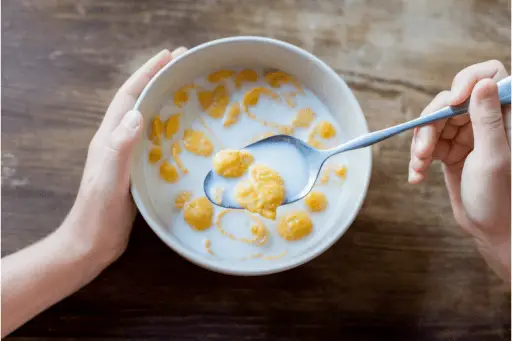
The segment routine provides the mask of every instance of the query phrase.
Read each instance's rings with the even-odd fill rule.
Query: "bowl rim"
[[[209,270],[228,275],[247,276],[258,276],[278,273],[298,267],[312,260],[325,252],[343,236],[353,223],[361,208],[367,195],[372,171],[372,153],[371,148],[366,148],[364,157],[368,163],[367,172],[364,176],[364,190],[359,192],[357,198],[353,198],[357,203],[355,208],[346,219],[345,226],[335,229],[333,233],[303,253],[287,260],[276,262],[269,262],[269,266],[247,269],[236,269],[230,268],[230,263],[224,264],[207,259],[200,259],[192,252],[169,236],[151,216],[148,212],[134,183],[130,176],[130,191],[138,210],[151,229],[164,243],[178,254],[192,263]],[[368,125],[361,106],[352,91],[341,77],[327,64],[311,53],[290,43],[272,38],[257,36],[233,36],[212,40],[196,46],[175,58],[158,71],[143,89],[134,106],[134,110],[138,110],[145,97],[159,77],[175,64],[190,55],[216,45],[244,42],[276,45],[299,55],[320,67],[324,73],[328,73],[339,81],[341,86],[349,93],[349,99],[362,116],[364,129],[368,133]]]

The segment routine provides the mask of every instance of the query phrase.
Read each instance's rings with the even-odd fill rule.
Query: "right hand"
[[[424,109],[422,115],[427,115],[445,106],[461,104],[471,96],[468,115],[462,115],[421,127],[415,130],[411,147],[411,159],[409,167],[409,183],[414,184],[422,182],[432,161],[437,159],[442,162],[445,181],[454,215],[461,228],[473,237],[479,250],[492,269],[504,279],[510,281],[511,171],[511,161],[510,136],[506,134],[510,126],[510,105],[501,107],[499,100],[496,82],[508,76],[507,72],[500,62],[492,60],[470,66],[459,72],[453,81],[451,90],[442,92]]]

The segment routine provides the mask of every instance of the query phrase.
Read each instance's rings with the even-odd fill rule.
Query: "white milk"
[[[313,232],[302,240],[291,242],[283,240],[277,233],[277,225],[280,217],[293,210],[307,209],[302,200],[278,208],[276,221],[258,217],[263,221],[269,232],[269,241],[263,246],[248,245],[228,238],[219,232],[215,225],[204,231],[195,231],[185,223],[182,211],[174,209],[174,200],[178,192],[187,191],[192,193],[194,199],[204,195],[203,184],[204,178],[212,167],[212,158],[216,152],[226,148],[239,149],[252,143],[257,137],[270,132],[279,133],[274,129],[266,127],[248,117],[243,111],[237,123],[227,128],[222,125],[223,119],[213,119],[203,112],[197,100],[194,89],[189,94],[190,99],[183,109],[176,108],[172,100],[172,93],[169,94],[169,100],[163,104],[160,113],[163,122],[172,114],[181,113],[180,130],[174,137],[181,139],[184,129],[190,128],[204,132],[216,147],[212,157],[201,157],[190,153],[184,149],[180,156],[184,164],[190,170],[187,175],[180,174],[180,180],[175,184],[168,184],[159,177],[159,165],[153,165],[148,162],[146,153],[144,169],[146,185],[151,193],[150,199],[162,223],[167,226],[169,232],[186,247],[205,256],[228,260],[238,260],[259,253],[270,256],[286,253],[286,258],[303,252],[317,235],[321,233],[336,206],[347,199],[340,196],[344,182],[331,173],[329,183],[324,185],[317,183],[314,189],[323,192],[329,201],[329,207],[322,213],[309,213],[314,225]],[[312,92],[305,88],[305,94],[296,97],[296,108],[289,108],[285,102],[279,103],[262,96],[257,106],[251,107],[251,111],[261,119],[282,124],[290,124],[299,109],[309,107],[316,113],[317,117],[310,127],[295,129],[293,136],[305,140],[316,122],[322,120],[331,122],[335,126],[337,135],[332,139],[321,142],[328,146],[334,146],[344,141],[343,132],[326,107]],[[287,194],[302,188],[307,180],[306,166],[293,147],[279,146],[275,148],[259,148],[251,151],[256,159],[254,164],[262,163],[266,164],[278,172],[284,180]],[[240,238],[251,238],[250,230],[251,222],[249,214],[242,210],[237,210],[226,215],[222,221],[224,229]],[[253,83],[245,83],[240,90],[235,90],[233,80],[227,80],[226,85],[230,94],[230,103],[241,100],[244,94],[254,87],[260,86],[269,87],[263,80]],[[350,167],[342,154],[328,160],[324,167],[346,165],[348,169],[347,181],[350,181]],[[172,141],[163,140],[162,147],[168,161],[174,163],[169,151]],[[292,85],[285,85],[278,89],[271,89],[279,94],[296,90]],[[203,78],[193,82],[210,89],[215,87]],[[215,255],[209,255],[204,246],[205,239],[211,240],[211,249]],[[214,137],[201,123],[198,117],[202,117],[210,129],[214,132]],[[272,260],[253,259],[246,262],[268,262]],[[215,216],[224,209],[215,205]],[[151,141],[145,140],[147,151],[151,148]],[[252,68],[259,72],[260,78],[263,73],[262,69]],[[241,68],[230,68],[235,71]]]

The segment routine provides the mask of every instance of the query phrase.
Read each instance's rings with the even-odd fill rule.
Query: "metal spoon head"
[[[289,204],[297,201],[303,198],[310,192],[318,177],[320,170],[328,155],[325,151],[314,149],[301,140],[292,136],[286,135],[277,135],[268,137],[248,145],[241,149],[254,153],[260,148],[264,148],[269,152],[273,149],[285,147],[295,149],[294,154],[302,159],[302,163],[306,169],[297,169],[296,172],[307,172],[304,183],[300,185],[300,189],[297,189],[293,192],[285,189],[285,199],[281,205]],[[235,209],[240,209],[242,208],[229,193],[222,196],[221,200],[216,199],[216,188],[226,180],[211,169],[205,177],[203,186],[206,197],[213,203],[224,208]],[[287,177],[283,177],[286,188]]]

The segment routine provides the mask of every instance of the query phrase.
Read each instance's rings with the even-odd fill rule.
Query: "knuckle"
[[[435,99],[441,101],[446,101],[450,96],[451,92],[447,90],[443,90],[436,95]]]
[[[445,90],[440,92],[434,97],[434,98],[423,110],[420,116],[424,116],[430,114],[435,111],[449,104],[450,98],[450,91]]]
[[[506,70],[502,62],[496,59],[492,59],[488,61],[487,62],[488,66],[493,69],[499,72],[501,72],[506,71]]]
[[[478,68],[477,64],[475,64],[466,67],[458,72],[453,79],[452,84],[452,89],[454,86],[458,86],[471,82],[475,77],[475,73],[477,68]]]
[[[503,124],[502,120],[501,113],[500,113],[489,112],[484,115],[483,115],[478,118],[478,122],[481,126],[485,126],[487,130],[494,131],[498,131],[503,128]]]
[[[461,79],[464,78],[465,74],[468,72],[468,68],[463,68],[465,69],[460,70],[454,77],[452,81],[452,88],[453,86],[454,85],[460,83]]]

